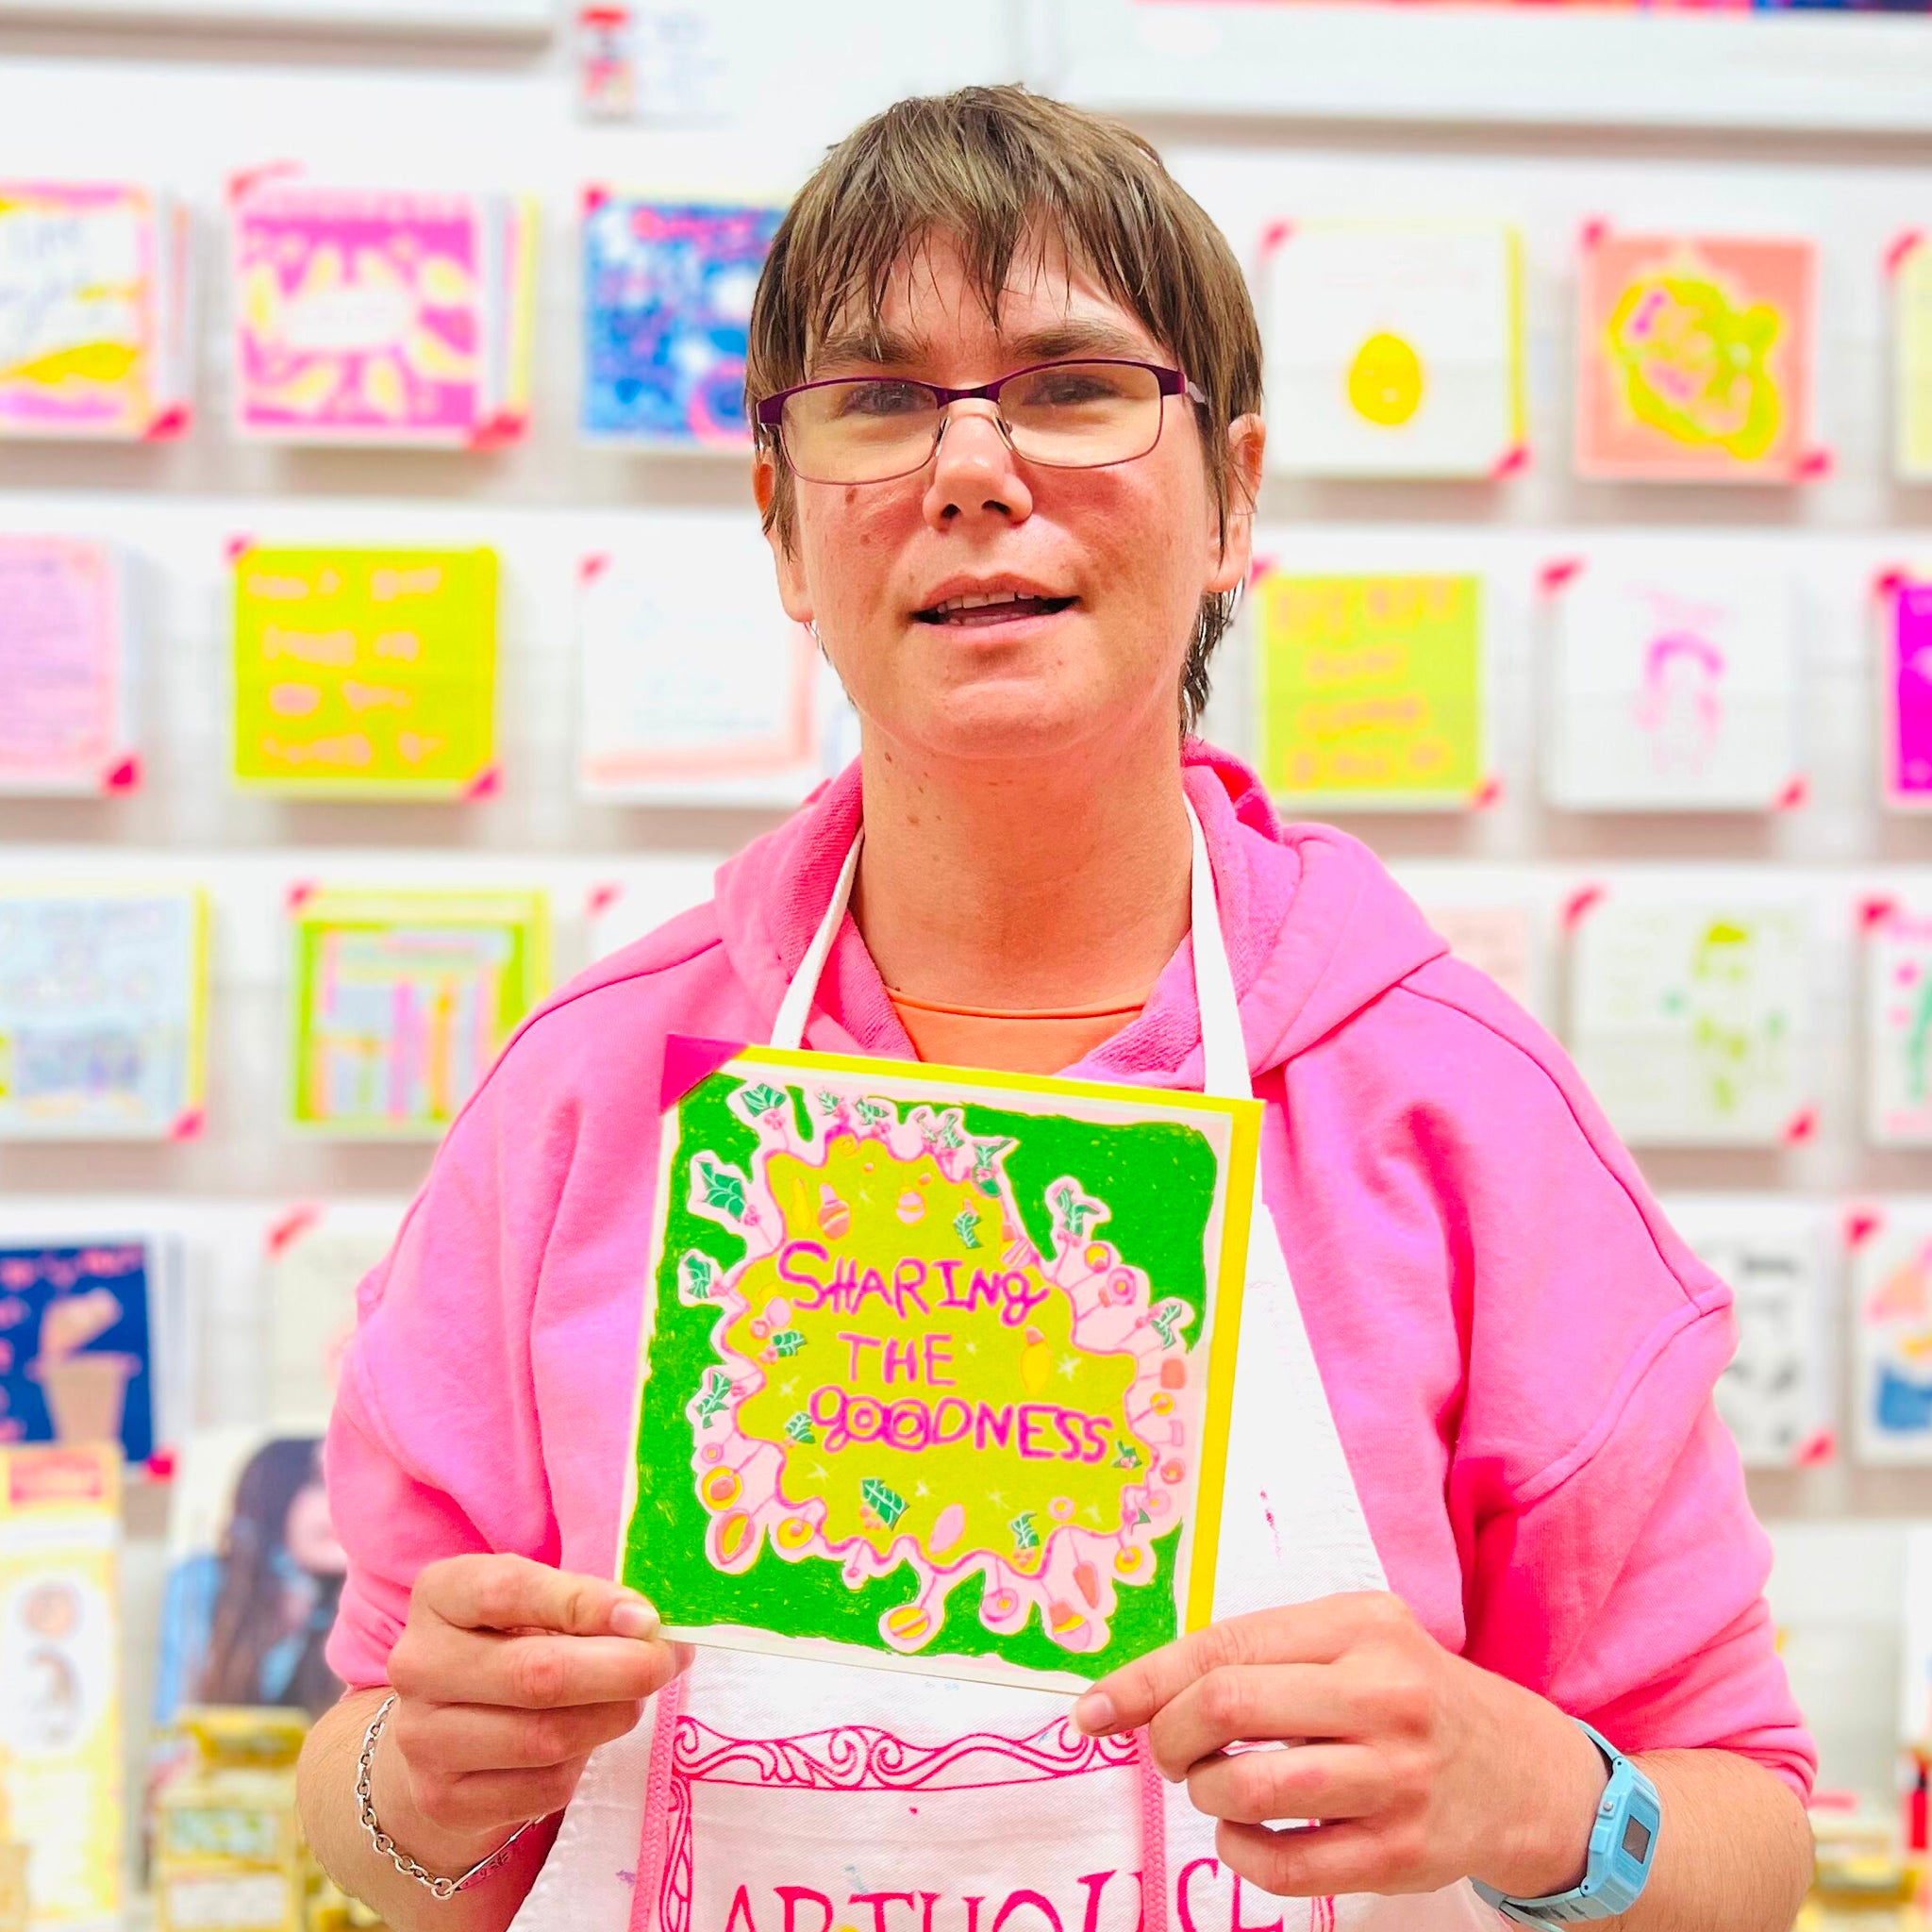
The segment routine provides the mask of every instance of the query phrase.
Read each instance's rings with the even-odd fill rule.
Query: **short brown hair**
[[[874,117],[831,149],[789,208],[758,281],[749,325],[746,404],[808,379],[811,352],[854,307],[875,326],[894,268],[927,237],[941,232],[958,243],[974,291],[994,317],[1011,263],[1036,225],[1043,225],[1181,366],[1208,398],[1197,409],[1207,467],[1224,537],[1230,507],[1225,426],[1261,407],[1260,341],[1245,281],[1225,240],[1198,204],[1174,180],[1150,144],[1120,123],[1011,86],[974,86],[941,96],[905,99]],[[1232,619],[1233,594],[1204,597],[1179,697],[1183,724],[1191,725],[1208,694],[1208,660]],[[790,541],[793,510],[791,478],[781,461],[766,525]]]

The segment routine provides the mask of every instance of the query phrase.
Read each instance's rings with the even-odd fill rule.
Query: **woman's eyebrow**
[[[1007,345],[1016,358],[1016,366],[1079,356],[1095,356],[1141,360],[1157,352],[1143,337],[1118,325],[1097,318],[1056,323],[1011,339]]]
[[[1158,352],[1141,335],[1110,322],[1097,318],[1058,321],[1002,341],[1002,358],[1006,368],[1016,368],[1074,357],[1122,358],[1140,361]],[[862,324],[830,336],[809,358],[811,378],[860,367],[908,371],[918,369],[932,351],[924,341],[881,325]]]
[[[809,357],[809,373],[814,378],[831,371],[865,365],[880,368],[911,368],[929,351],[924,341],[877,325],[864,324],[830,335]]]

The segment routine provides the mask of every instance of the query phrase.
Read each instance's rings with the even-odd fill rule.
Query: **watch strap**
[[[1609,1775],[1592,1820],[1586,1874],[1579,1885],[1564,1892],[1535,1899],[1514,1899],[1475,1878],[1471,1881],[1479,1897],[1512,1922],[1531,1926],[1593,1922],[1620,1914],[1635,1902],[1646,1883],[1654,1856],[1660,1809],[1655,1787],[1646,1775],[1589,1724],[1573,1718],[1602,1754]],[[1641,1850],[1632,1848],[1632,1835],[1641,1836]]]

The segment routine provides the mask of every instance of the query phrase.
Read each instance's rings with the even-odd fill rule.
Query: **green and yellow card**
[[[804,1053],[673,1041],[668,1073],[622,1577],[657,1604],[671,1633],[697,1641],[1071,1690],[1208,1620],[1260,1108],[1249,1101]]]

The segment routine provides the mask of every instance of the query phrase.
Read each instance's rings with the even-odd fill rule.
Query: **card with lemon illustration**
[[[1070,1690],[1208,1621],[1213,1583],[1259,1113],[1254,1101],[675,1039],[670,1044],[621,1579],[652,1599],[675,1636],[719,1645]]]
[[[1500,223],[1316,222],[1274,224],[1265,236],[1259,283],[1269,394],[1268,465],[1279,474],[1316,476],[1495,477],[1509,475],[1525,460],[1521,244],[1516,229]]]

